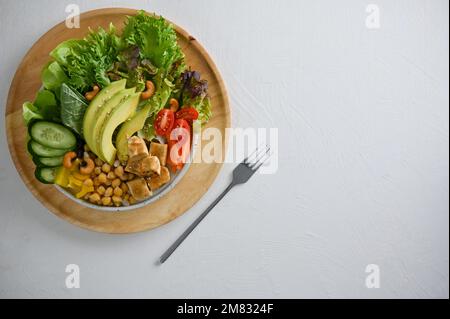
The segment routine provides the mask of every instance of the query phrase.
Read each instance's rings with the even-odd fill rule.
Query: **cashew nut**
[[[169,101],[170,109],[171,111],[176,112],[178,110],[179,106],[178,100],[174,98],[171,98]]]
[[[96,95],[99,91],[100,90],[99,86],[95,85],[93,86],[93,90],[86,93],[85,94],[85,98],[89,101],[91,101]]]
[[[77,156],[76,152],[72,151],[65,153],[63,160],[63,166],[68,169],[70,169],[72,166],[72,160],[76,158]]]
[[[141,94],[141,98],[145,100],[145,99],[149,99],[154,93],[155,91],[155,87],[153,83],[153,82],[148,80],[147,82],[146,80],[146,88],[147,90],[142,92]]]
[[[89,156],[87,152],[86,151],[83,158],[83,162],[80,168],[80,173],[84,175],[88,175],[92,173],[95,167],[95,163],[94,162]]]

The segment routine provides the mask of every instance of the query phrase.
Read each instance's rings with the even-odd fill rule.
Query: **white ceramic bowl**
[[[193,158],[194,158],[196,149],[197,148],[200,136],[200,130],[201,124],[196,120],[193,125],[193,133],[191,146],[191,150],[187,161],[182,169],[176,173],[171,173],[171,180],[166,184],[154,192],[152,196],[145,200],[132,205],[126,206],[112,207],[96,205],[82,199],[77,198],[67,190],[60,186],[55,184],[54,186],[62,193],[72,200],[83,206],[98,210],[110,212],[114,212],[127,211],[142,207],[147,205],[159,199],[176,186],[179,181],[182,178],[189,168]]]

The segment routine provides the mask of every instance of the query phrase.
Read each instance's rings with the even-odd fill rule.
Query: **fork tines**
[[[266,145],[262,147],[258,146],[256,150],[252,152],[249,156],[244,159],[243,162],[245,164],[250,168],[256,170],[262,165],[263,165],[266,160],[270,157],[270,146]]]

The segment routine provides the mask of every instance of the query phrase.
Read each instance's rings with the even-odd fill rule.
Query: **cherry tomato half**
[[[168,109],[164,109],[160,110],[156,117],[154,122],[154,126],[155,130],[158,135],[165,135],[169,133],[172,129],[174,124],[175,118],[174,112]]]
[[[177,111],[175,115],[176,119],[197,120],[199,115],[197,110],[195,108],[191,107],[185,107]]]
[[[167,161],[168,165],[172,170],[174,172],[183,168],[184,164],[187,160],[190,150],[191,136],[189,123],[183,119],[176,119],[173,128],[168,138],[168,149],[169,149]]]

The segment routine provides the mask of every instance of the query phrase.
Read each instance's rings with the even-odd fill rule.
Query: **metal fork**
[[[233,177],[230,184],[210,205],[181,235],[167,250],[159,259],[160,263],[164,263],[176,249],[208,214],[217,204],[234,186],[246,183],[250,178],[265,162],[270,156],[270,146],[266,146],[263,148],[258,148],[238,165],[233,171]]]

